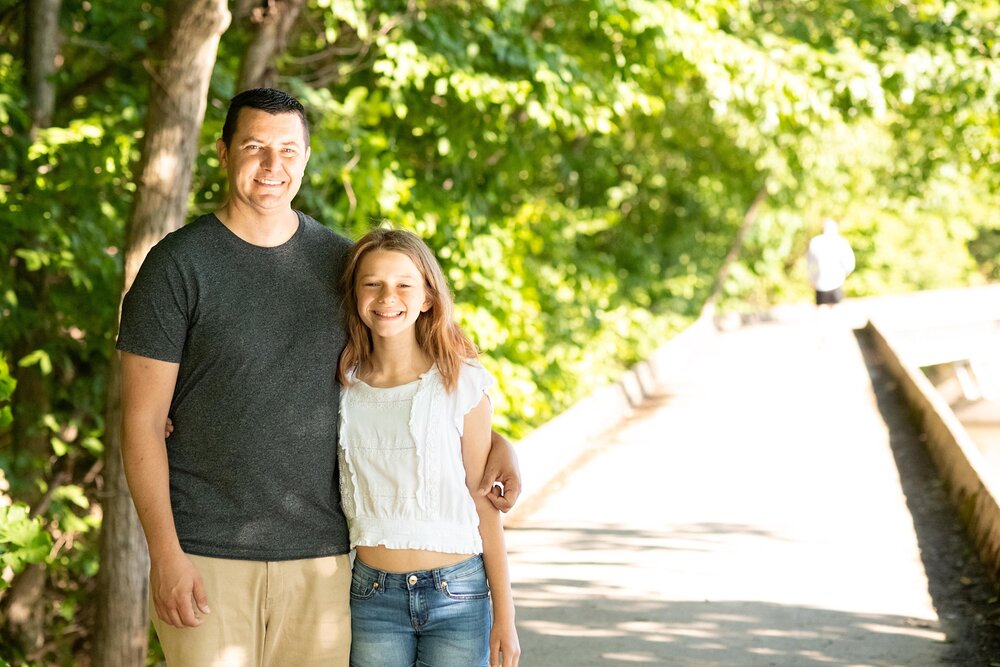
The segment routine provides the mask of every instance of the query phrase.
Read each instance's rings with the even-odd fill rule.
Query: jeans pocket
[[[484,572],[481,570],[473,575],[459,578],[448,579],[442,582],[441,589],[445,596],[450,599],[459,601],[478,600],[489,597],[489,589],[486,577]]]
[[[356,567],[352,573],[350,595],[351,599],[356,600],[364,600],[372,598],[375,594],[379,592],[381,587],[379,583],[378,578],[358,571]]]

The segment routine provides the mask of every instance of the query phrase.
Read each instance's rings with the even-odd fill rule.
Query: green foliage
[[[1000,228],[994,227],[985,227],[979,229],[976,236],[969,244],[970,251],[984,276],[991,281],[1000,281]]]
[[[435,249],[456,293],[460,318],[500,380],[496,425],[516,438],[644,356],[698,315],[752,201],[763,187],[768,197],[724,286],[721,310],[748,310],[810,297],[803,261],[808,240],[825,216],[838,217],[859,258],[847,291],[859,295],[959,285],[999,278],[996,210],[1000,210],[999,10],[996,3],[706,0],[450,1],[310,0],[286,51],[278,57],[281,84],[305,101],[313,125],[311,161],[297,206],[347,235],[357,236],[384,219],[420,233]],[[93,584],[107,372],[115,334],[124,236],[150,81],[147,65],[163,33],[162,3],[63,1],[55,115],[51,128],[31,128],[21,39],[26,2],[0,10],[0,250],[9,261],[0,265],[0,472],[12,482],[3,505],[8,565],[44,561],[48,569],[47,636],[66,638],[38,664],[71,664],[88,631],[72,618],[87,617]],[[226,195],[214,146],[251,34],[238,16],[221,41],[191,192],[191,216],[214,210]],[[48,502],[34,520],[24,510]]]
[[[40,517],[30,518],[29,509],[23,502],[6,506],[0,506],[0,563],[5,568],[10,568],[14,574],[20,572],[26,564],[42,562],[47,556],[52,546],[52,538],[46,530],[43,521]],[[0,587],[6,587],[7,582],[5,581]]]
[[[321,91],[304,86],[299,92],[319,118],[314,134],[328,139],[313,151],[310,183],[301,196],[302,206],[352,234],[362,233],[374,217],[417,230],[436,248],[457,293],[463,320],[502,379],[499,424],[516,435],[558,412],[661,341],[695,313],[719,262],[699,248],[725,248],[728,227],[752,196],[753,166],[724,130],[713,126],[699,103],[665,96],[660,71],[666,67],[690,74],[682,60],[662,55],[663,32],[631,9],[595,4],[590,13],[561,3],[495,6],[455,4],[393,16],[393,5],[381,6],[374,26],[352,27],[358,35],[380,33],[379,23],[395,25],[368,66]],[[682,233],[667,212],[692,218],[700,228],[694,239]],[[669,120],[687,114],[698,124],[677,127]],[[705,148],[692,155],[689,147],[699,140]]]
[[[149,3],[91,3],[68,0],[62,3],[60,63],[55,79],[57,99],[51,128],[30,128],[28,92],[23,87],[22,35],[27,3],[18,3],[0,13],[0,228],[0,253],[9,260],[0,265],[0,471],[10,483],[9,496],[14,502],[0,519],[5,535],[3,562],[15,571],[30,561],[46,566],[46,594],[36,611],[43,619],[46,641],[44,652],[31,657],[11,639],[3,656],[18,665],[71,665],[87,636],[97,562],[98,493],[108,369],[116,326],[123,232],[133,186],[131,168],[138,154],[149,77],[142,61],[161,30],[159,11]],[[13,395],[2,390],[9,376],[21,379]],[[38,517],[25,519],[26,508],[38,508]],[[14,425],[2,423],[13,407]]]
[[[811,86],[833,102],[828,120],[799,139],[794,149],[803,169],[775,197],[749,241],[740,267],[727,286],[730,308],[762,307],[775,301],[807,297],[804,257],[808,237],[817,232],[822,217],[836,217],[858,254],[858,269],[846,287],[851,294],[860,295],[964,285],[995,277],[988,239],[1000,201],[1000,119],[994,109],[1000,86],[996,30],[1000,9],[990,4],[929,2],[893,6],[859,2],[805,3],[758,3],[732,25],[736,34],[759,41],[774,58],[812,76]]]
[[[16,382],[10,375],[8,365],[4,359],[0,356],[0,429],[4,429],[10,426],[12,419],[11,407],[9,402],[16,387]]]
[[[364,62],[329,64],[335,72],[323,86],[293,66],[289,83],[312,107],[323,145],[314,147],[310,178],[299,205],[351,234],[361,234],[375,218],[417,230],[437,249],[463,306],[459,312],[502,378],[501,424],[517,434],[563,408],[696,314],[755,194],[766,183],[770,197],[725,287],[722,309],[749,309],[808,296],[803,260],[806,242],[824,216],[838,217],[859,253],[859,269],[849,287],[854,294],[956,285],[975,279],[976,265],[967,247],[996,207],[995,170],[980,159],[996,152],[995,114],[987,113],[997,88],[990,16],[919,9],[910,14],[867,3],[777,3],[702,2],[686,5],[632,1],[609,3],[370,3],[368,11],[334,16],[317,4],[314,16],[328,31],[304,33],[289,60],[369,41]],[[959,144],[940,139],[961,124],[968,139]],[[908,86],[919,86],[920,106]]]

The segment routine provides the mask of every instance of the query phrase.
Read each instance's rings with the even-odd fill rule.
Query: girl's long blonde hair
[[[371,333],[359,316],[356,288],[357,274],[363,256],[374,251],[389,251],[402,253],[411,259],[422,275],[430,308],[419,316],[415,325],[417,342],[421,349],[430,356],[437,367],[446,389],[450,391],[456,387],[462,363],[477,357],[478,351],[473,343],[454,321],[454,301],[440,266],[429,248],[418,236],[405,230],[376,229],[369,232],[356,243],[349,254],[342,280],[344,312],[347,335],[347,342],[338,366],[338,382],[347,384],[348,373],[353,368],[362,368],[370,358],[373,348]]]

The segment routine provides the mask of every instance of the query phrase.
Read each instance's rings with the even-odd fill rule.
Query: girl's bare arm
[[[494,620],[490,635],[490,666],[515,667],[519,664],[520,648],[514,620],[515,615],[503,528],[499,511],[488,498],[477,492],[490,449],[491,431],[491,405],[488,397],[484,396],[480,403],[465,416],[462,440],[462,450],[467,486],[475,502],[480,524],[479,528],[483,542],[483,555],[487,578],[491,592]]]

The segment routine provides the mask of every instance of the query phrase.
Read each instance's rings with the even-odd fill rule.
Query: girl
[[[352,667],[442,667],[517,666],[520,652],[500,513],[477,490],[490,445],[492,407],[486,391],[494,380],[476,360],[477,349],[453,321],[453,301],[441,270],[428,247],[416,236],[405,231],[380,229],[369,233],[352,248],[344,274],[345,317],[349,339],[340,361],[338,379],[342,383],[340,445],[342,500],[356,554],[351,591],[352,634],[351,660]]]

